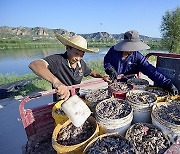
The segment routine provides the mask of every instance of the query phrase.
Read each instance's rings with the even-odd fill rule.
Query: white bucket
[[[91,141],[88,144],[85,148],[83,152],[83,154],[92,153],[92,154],[96,153],[94,154],[111,153],[109,154],[116,153],[114,154],[121,153],[136,153],[134,152],[135,150],[131,142],[130,142],[125,138],[120,135],[121,134],[113,133],[109,133],[107,134],[103,134],[95,138]],[[131,149],[131,151],[128,151],[124,150],[125,151],[127,152],[123,152],[123,151],[123,147],[121,150],[116,149],[120,147],[123,146],[126,150],[127,147],[127,149]],[[113,140],[115,144],[117,139],[118,143],[119,141],[119,145],[118,147],[114,146],[117,145],[112,143]],[[108,146],[105,144],[110,143],[108,144],[111,146]],[[90,150],[88,149],[92,149],[92,151]],[[104,147],[103,144],[105,145]],[[122,142],[122,145],[121,144]]]
[[[127,83],[133,85],[134,89],[139,90],[145,90],[143,89],[149,86],[149,82],[145,79],[139,78],[131,78],[127,80]]]
[[[91,114],[91,112],[89,108],[81,98],[76,95],[75,95],[71,97],[66,101],[64,101],[62,105],[61,104],[62,109],[66,114],[67,116],[76,127],[80,127],[87,119]]]
[[[153,124],[162,130],[164,134],[168,136],[173,143],[174,141],[174,140],[178,135],[180,138],[180,125],[177,125],[164,120],[158,116],[158,115],[155,111],[162,105],[170,105],[169,103],[165,102],[160,102],[162,103],[158,103],[153,106],[151,115],[152,121]]]
[[[95,108],[97,104],[101,101],[112,97],[112,93],[107,90],[109,89],[99,89],[97,90],[93,90],[88,93],[85,95],[85,99],[86,103],[90,109],[93,113],[94,115],[95,111]]]
[[[170,145],[170,143],[167,137],[163,134],[161,130],[153,125],[148,123],[134,123],[127,131],[125,137],[128,140],[134,145],[135,149],[135,153],[140,154],[144,154],[142,153],[149,154],[162,154]],[[160,145],[162,146],[159,146]]]
[[[147,87],[146,86],[145,91],[148,91],[152,93],[156,94],[157,98],[157,101],[160,102],[164,102],[168,100],[169,96],[169,92],[162,88],[158,87]]]
[[[113,119],[103,118],[97,114],[97,111],[96,114],[96,119],[99,124],[100,128],[100,134],[109,133],[117,133],[123,136],[124,136],[127,130],[130,126],[133,118],[133,112],[131,107],[130,105],[131,111],[127,116],[126,116],[122,118],[117,119]],[[117,99],[115,100],[124,101],[126,100],[123,100],[115,98],[111,98],[100,102],[96,107],[96,112],[98,107],[98,106],[105,101],[110,100]]]
[[[157,102],[157,98],[156,95],[146,91],[142,90],[133,90],[129,91],[126,95],[126,98],[127,100],[131,105],[133,109],[133,123],[151,123],[151,109],[153,105],[153,104]],[[143,92],[147,93],[147,94],[152,96],[156,101],[153,102],[149,104],[150,103],[147,103],[132,101],[129,96],[133,95],[131,94],[136,94],[141,93]]]
[[[134,106],[133,109],[133,123],[138,123],[139,122],[146,123],[150,123],[151,121],[151,111],[149,107],[144,108],[140,109],[134,109]]]

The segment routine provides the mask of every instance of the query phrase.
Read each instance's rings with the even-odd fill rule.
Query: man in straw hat
[[[146,44],[140,40],[138,32],[134,30],[130,30],[130,31],[125,32],[124,36],[124,40],[123,40],[117,44],[111,47],[107,54],[105,55],[104,60],[104,66],[106,73],[110,75],[110,76],[113,80],[119,78],[117,77],[129,76],[132,74],[136,74],[139,72],[141,72],[146,75],[158,86],[164,88],[170,92],[174,95],[178,94],[178,89],[172,84],[171,80],[167,78],[162,74],[152,65],[146,60],[145,56],[144,56],[138,51],[142,50],[149,49],[151,48]]]
[[[82,59],[84,55],[85,51],[86,52],[92,53],[97,51],[96,50],[90,49],[87,48],[87,42],[83,37],[79,35],[75,35],[71,37],[68,39],[64,37],[61,35],[57,35],[58,40],[63,44],[66,46],[66,52],[63,54],[57,54],[51,55],[39,60],[34,61],[30,63],[29,67],[34,73],[48,81],[53,84],[53,88],[56,88],[57,92],[58,95],[54,95],[54,101],[56,101],[60,99],[64,99],[66,100],[70,97],[70,93],[67,86],[78,84],[82,81],[83,76],[86,76],[91,75],[92,77],[99,78],[103,78],[104,81],[110,82],[110,79],[108,75],[102,75],[96,72],[91,70]]]

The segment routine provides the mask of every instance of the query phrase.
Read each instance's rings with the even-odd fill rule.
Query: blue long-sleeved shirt
[[[114,46],[112,46],[104,58],[104,66],[105,70],[109,67],[113,66],[119,75],[120,74],[128,75],[132,74],[136,74],[139,72],[141,72],[146,75],[158,86],[163,88],[167,88],[171,84],[171,80],[167,78],[162,74],[152,65],[146,60],[145,56],[142,55],[139,51],[135,51],[131,54],[125,59],[124,60],[122,59],[123,53],[124,52],[114,50]]]

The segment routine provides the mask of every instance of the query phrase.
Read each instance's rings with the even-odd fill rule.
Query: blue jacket
[[[163,88],[167,88],[171,84],[171,80],[166,78],[164,75],[159,72],[158,72],[157,68],[156,68],[147,61],[145,57],[139,51],[135,51],[124,60],[122,60],[122,53],[123,52],[114,50],[114,47],[112,46],[104,58],[104,66],[105,70],[109,67],[113,66],[119,75],[120,74],[128,75],[133,74],[137,74],[138,72],[142,72],[143,74],[148,76],[156,85]]]

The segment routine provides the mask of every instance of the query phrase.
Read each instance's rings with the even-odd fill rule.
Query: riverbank
[[[24,40],[18,41],[20,40],[16,40],[12,41],[12,40],[7,41],[9,40],[4,41],[0,40],[0,50],[9,49],[29,49],[42,48],[40,49],[47,48],[65,48],[63,47],[65,46],[60,43],[56,41],[44,42],[43,41],[39,42],[38,41],[34,42]],[[110,47],[117,43],[115,42],[104,42],[98,41],[100,42],[92,42],[88,43],[88,46],[91,47]]]
[[[50,48],[62,48],[65,46],[63,45],[57,41],[47,40],[49,41],[38,40],[34,41],[28,40],[0,40],[0,50],[11,49],[30,49],[43,48],[41,49]],[[89,40],[88,42],[88,46],[91,47],[95,47],[102,48],[106,47],[108,48],[118,43],[119,41],[120,40],[112,41],[102,41],[104,40],[95,41]],[[162,44],[161,41],[151,41],[153,40],[145,42],[152,48],[150,49],[157,50],[166,50]]]

